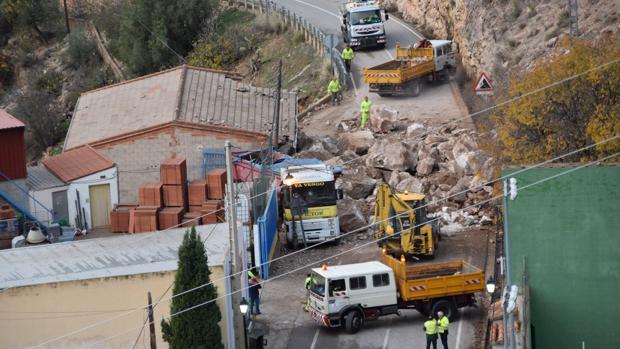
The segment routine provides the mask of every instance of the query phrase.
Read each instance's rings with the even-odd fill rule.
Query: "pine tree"
[[[175,296],[178,294],[201,285],[210,283],[210,275],[204,245],[197,234],[195,228],[191,228],[191,232],[186,232],[178,252],[179,256],[178,268],[175,278],[175,282],[173,290],[174,297],[171,306],[171,314],[178,312],[191,307],[218,298],[215,285],[209,285],[183,295]],[[163,339],[168,342],[171,349],[201,348],[210,349],[223,349],[220,329],[218,324],[221,319],[221,314],[218,306],[214,301],[170,318],[169,321],[161,320]]]

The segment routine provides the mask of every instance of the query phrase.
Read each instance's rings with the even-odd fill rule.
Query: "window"
[[[313,272],[311,278],[312,276],[312,280],[310,286],[310,291],[322,297],[324,296],[325,284],[325,278]]]
[[[377,274],[373,275],[373,286],[376,287],[380,287],[387,286],[390,284],[389,279],[389,274],[387,273],[383,273],[385,274]]]
[[[351,290],[361,289],[365,289],[366,287],[366,278],[365,276],[362,276],[358,277],[353,277],[349,279],[350,286]]]
[[[346,291],[345,279],[339,279],[337,280],[330,280],[329,283],[329,296],[332,297],[334,292]]]

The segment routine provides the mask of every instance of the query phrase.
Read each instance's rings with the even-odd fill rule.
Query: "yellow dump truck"
[[[418,264],[408,265],[404,258],[397,259],[384,252],[383,263],[376,261],[346,265],[326,266],[312,269],[309,298],[310,314],[315,321],[326,327],[344,327],[345,331],[352,334],[360,330],[366,321],[377,319],[381,316],[399,314],[399,309],[416,309],[424,314],[436,313],[441,310],[450,318],[454,317],[458,308],[476,304],[474,294],[485,290],[485,279],[483,271],[461,260],[446,263]]]
[[[456,67],[455,55],[452,49],[452,42],[448,40],[423,40],[415,44],[421,47],[402,47],[397,43],[396,48],[396,55],[394,59],[388,62],[363,70],[364,81],[369,85],[369,92],[378,93],[381,97],[396,95],[408,95],[415,96],[419,95],[422,82],[446,79],[448,72]]]

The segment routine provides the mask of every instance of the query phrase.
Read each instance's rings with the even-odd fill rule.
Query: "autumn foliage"
[[[585,40],[565,39],[560,45],[559,54],[550,60],[539,63],[531,72],[513,79],[510,83],[509,98],[526,95],[515,102],[506,104],[495,116],[503,157],[510,163],[534,163],[560,155],[594,143],[598,143],[620,134],[620,37],[606,37],[596,43]],[[569,157],[562,159],[566,162],[588,161],[620,151],[620,139],[615,139]],[[540,91],[536,90],[551,84],[555,85]],[[580,73],[579,78],[571,79],[567,78]]]

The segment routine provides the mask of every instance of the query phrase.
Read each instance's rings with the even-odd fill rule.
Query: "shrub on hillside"
[[[67,62],[74,68],[91,65],[94,60],[96,60],[96,44],[88,38],[87,38],[83,30],[73,30],[68,36]]]

